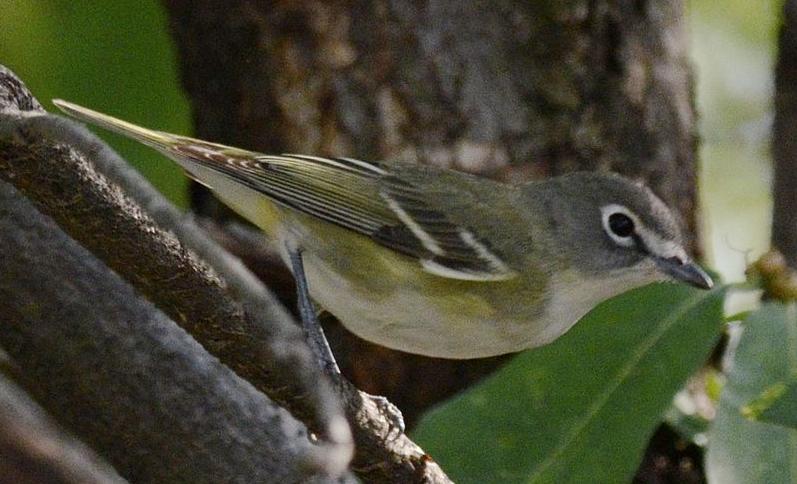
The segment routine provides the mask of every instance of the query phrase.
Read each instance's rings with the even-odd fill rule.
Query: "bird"
[[[647,186],[616,174],[597,172],[579,172],[518,184],[507,184],[446,168],[402,162],[372,162],[346,157],[327,157],[293,154],[270,155],[145,128],[56,98],[53,103],[70,116],[140,141],[175,161],[193,179],[209,188],[219,199],[264,231],[298,280],[305,280],[304,295],[335,316],[346,328],[365,340],[404,352],[449,359],[471,359],[513,353],[547,344],[559,338],[599,303],[631,289],[656,282],[680,282],[704,289],[713,288],[712,278],[686,254],[681,230],[671,210]]]

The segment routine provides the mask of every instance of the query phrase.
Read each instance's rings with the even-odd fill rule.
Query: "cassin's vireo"
[[[705,289],[713,286],[710,277],[689,259],[682,245],[681,234],[670,210],[648,188],[616,175],[582,172],[514,187],[452,170],[415,164],[366,162],[349,158],[327,158],[298,155],[267,155],[148,129],[56,99],[55,104],[69,114],[139,140],[175,160],[195,180],[209,187],[219,198],[269,234],[287,260],[286,242],[301,247],[310,295],[361,338],[395,349],[431,356],[462,359],[491,356],[543,345],[559,337],[599,302],[637,286],[660,280],[679,280]]]

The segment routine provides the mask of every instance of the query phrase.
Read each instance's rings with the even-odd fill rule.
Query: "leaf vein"
[[[582,419],[576,422],[572,429],[561,441],[560,445],[554,448],[548,457],[540,463],[530,477],[528,482],[534,482],[578,439],[594,418],[607,403],[612,395],[623,383],[647,354],[672,326],[678,322],[683,316],[708,299],[705,295],[698,293],[685,301],[679,309],[666,318],[662,322],[638,348],[617,373],[617,377],[607,385],[606,390],[599,395],[590,406]]]

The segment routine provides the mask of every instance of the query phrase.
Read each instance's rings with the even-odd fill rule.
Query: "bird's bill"
[[[656,262],[659,268],[666,274],[678,281],[683,282],[702,289],[711,289],[713,286],[713,279],[699,266],[692,262],[684,261],[678,258],[657,258]]]

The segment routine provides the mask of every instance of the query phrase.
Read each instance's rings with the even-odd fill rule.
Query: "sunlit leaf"
[[[654,285],[622,295],[597,307],[570,332],[551,345],[526,352],[480,386],[428,415],[414,436],[457,482],[628,482],[639,462],[647,440],[669,406],[673,395],[705,359],[720,334],[724,290],[705,292],[675,285]]]

